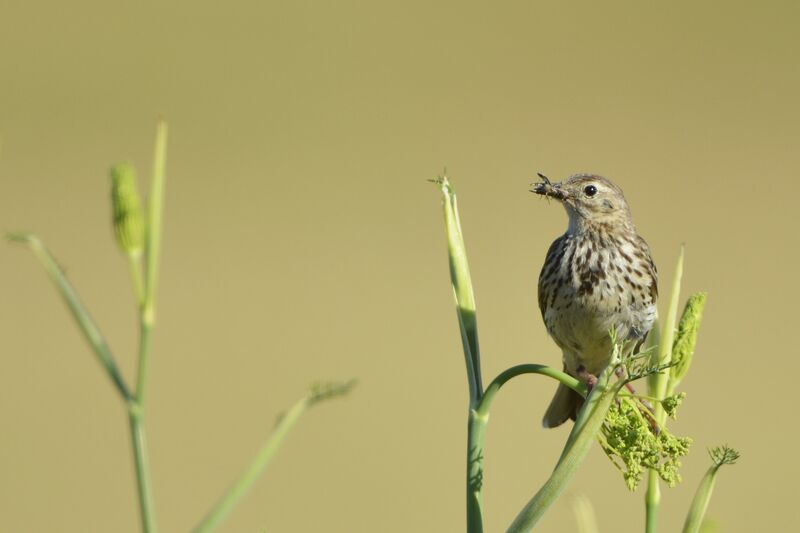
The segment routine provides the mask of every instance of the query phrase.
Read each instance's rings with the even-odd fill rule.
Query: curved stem
[[[520,533],[530,531],[556,499],[562,494],[571,478],[586,456],[602,425],[608,410],[624,382],[608,383],[615,365],[611,363],[598,378],[598,382],[588,396],[584,405],[579,413],[561,456],[552,474],[540,489],[519,513],[507,531],[511,533]]]
[[[491,404],[497,392],[508,381],[517,376],[524,374],[538,374],[550,377],[558,381],[584,397],[587,393],[586,385],[575,378],[565,373],[554,368],[538,364],[522,364],[509,368],[501,373],[488,385],[486,390],[478,404],[476,411],[479,416],[484,417],[488,417]]]
[[[489,412],[492,402],[500,388],[514,377],[525,374],[538,374],[550,377],[556,380],[586,397],[586,386],[574,377],[548,366],[536,364],[522,364],[510,368],[499,374],[487,387],[474,409],[470,409],[468,424],[467,481],[467,529],[469,533],[482,533],[483,529],[482,522],[482,492],[484,449],[485,434],[489,419]]]

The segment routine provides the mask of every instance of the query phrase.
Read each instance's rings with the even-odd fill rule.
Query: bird
[[[594,174],[575,174],[555,184],[540,172],[541,182],[533,184],[531,192],[557,201],[566,209],[568,224],[566,232],[554,241],[549,248],[538,281],[538,303],[548,334],[562,351],[564,371],[592,386],[610,360],[612,348],[610,331],[614,331],[626,354],[640,348],[657,317],[658,275],[648,244],[637,232],[633,222],[631,211],[621,188],[608,179]],[[583,401],[580,395],[564,385],[560,384],[543,418],[542,425],[547,428],[556,427],[571,419],[575,420]]]

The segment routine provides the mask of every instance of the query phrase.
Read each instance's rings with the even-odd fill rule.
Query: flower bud
[[[144,233],[144,226],[135,172],[131,165],[123,163],[113,166],[111,170],[112,186],[112,212],[115,235],[118,244],[123,253],[131,255],[140,255],[143,249]]]
[[[673,344],[672,353],[672,361],[674,365],[670,370],[670,389],[674,390],[675,386],[684,378],[690,366],[694,352],[699,328],[707,295],[704,291],[693,295],[689,298],[684,309]]]

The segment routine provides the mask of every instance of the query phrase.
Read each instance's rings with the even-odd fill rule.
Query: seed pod
[[[115,236],[118,244],[123,253],[137,256],[142,253],[144,237],[144,226],[135,172],[131,165],[123,163],[113,166],[111,170],[112,186],[112,213]]]
[[[672,350],[672,361],[675,365],[670,368],[670,382],[669,387],[672,391],[685,376],[690,366],[694,353],[698,330],[702,317],[703,311],[707,296],[704,292],[693,294],[687,301],[675,337]]]

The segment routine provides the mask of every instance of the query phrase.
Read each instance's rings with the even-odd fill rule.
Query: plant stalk
[[[658,514],[660,504],[661,494],[658,475],[655,471],[651,469],[648,474],[648,487],[645,495],[646,517],[646,533],[653,533],[657,532]]]
[[[157,532],[151,487],[145,430],[143,423],[143,414],[138,404],[134,402],[129,405],[129,420],[135,469],[137,481],[137,487],[142,529],[144,533],[153,533]]]
[[[497,393],[503,385],[513,378],[525,374],[538,374],[554,378],[584,396],[586,395],[585,385],[566,373],[544,365],[532,364],[524,364],[509,368],[496,377],[488,386],[479,401],[476,409],[470,409],[468,421],[467,472],[467,533],[483,533],[482,489],[485,434],[489,419],[491,405]]]
[[[508,529],[507,533],[520,533],[530,531],[549,508],[564,491],[569,481],[585,458],[603,424],[607,412],[623,384],[622,380],[612,384],[609,380],[617,361],[613,360],[611,364],[604,370],[588,397],[576,420],[561,456],[552,474],[539,490],[523,508]]]
[[[130,402],[133,397],[118,367],[108,344],[100,330],[79,298],[75,290],[65,275],[55,258],[40,239],[34,235],[26,234],[14,234],[9,236],[10,240],[28,245],[42,265],[52,281],[56,286],[84,337],[94,352],[109,378],[124,401]]]
[[[144,424],[147,375],[152,330],[155,320],[155,299],[162,224],[167,134],[167,124],[160,120],[157,129],[154,154],[153,173],[148,200],[145,245],[144,273],[138,257],[128,257],[139,311],[139,341],[137,383],[135,391],[135,399],[129,407],[129,415],[142,525],[144,533],[152,533],[156,531],[156,527],[147,453]]]
[[[671,359],[678,309],[678,304],[683,271],[684,251],[683,245],[680,251],[673,278],[667,313],[660,336],[658,349],[654,356],[656,364],[668,364]],[[651,468],[648,472],[648,488],[645,496],[646,514],[646,533],[656,533],[659,507],[660,503],[660,490],[658,473]],[[668,388],[669,371],[652,375],[648,381],[649,389],[649,394],[659,400],[663,399]],[[666,419],[666,414],[660,401],[654,405],[654,416],[658,426],[664,426]]]
[[[484,442],[486,429],[488,422],[488,415],[481,416],[475,409],[470,409],[468,421],[467,477],[467,533],[483,533],[482,484],[483,480]]]
[[[275,429],[263,445],[252,462],[195,529],[193,529],[193,533],[206,533],[211,531],[222,522],[255,482],[267,466],[291,429],[310,405],[310,397],[305,397],[292,406],[280,419]]]

